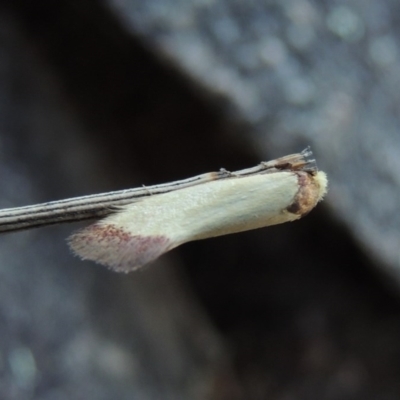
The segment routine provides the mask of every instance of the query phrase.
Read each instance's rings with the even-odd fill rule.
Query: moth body
[[[263,173],[247,176],[231,176],[226,179],[217,180],[158,195],[147,197],[139,201],[119,208],[116,212],[94,224],[74,234],[70,239],[70,245],[75,252],[84,259],[89,259],[105,265],[116,271],[129,272],[157,258],[162,254],[188,241],[208,238],[293,221],[308,213],[322,198],[326,191],[327,183],[326,175],[322,172],[297,170],[278,170],[270,173]]]

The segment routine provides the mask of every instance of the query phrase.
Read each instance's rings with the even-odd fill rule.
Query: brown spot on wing
[[[319,183],[315,178],[315,174],[310,172],[299,171],[295,173],[297,174],[298,180],[299,189],[296,195],[292,204],[286,208],[287,211],[294,214],[300,215],[301,217],[307,215],[316,205],[320,199],[320,191],[321,189]]]

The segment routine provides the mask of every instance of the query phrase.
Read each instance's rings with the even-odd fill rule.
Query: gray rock
[[[228,374],[229,366],[223,344],[187,286],[178,265],[174,269],[172,259],[159,261],[159,266],[129,277],[110,273],[97,266],[85,265],[69,253],[65,240],[73,227],[59,226],[4,235],[0,242],[0,398],[5,399],[161,399],[204,399],[213,389],[220,373]],[[1,131],[0,135],[1,167],[0,203],[3,208],[26,205],[112,186],[110,173],[96,148],[96,143],[85,139],[87,129],[63,90],[63,83],[44,59],[38,56],[37,49],[21,28],[17,15],[0,7],[0,109]]]
[[[307,144],[311,144],[321,168],[330,175],[330,188],[327,203],[337,218],[350,229],[354,237],[368,255],[375,259],[388,275],[400,282],[400,218],[397,209],[400,199],[400,122],[397,111],[400,82],[398,28],[391,17],[400,10],[397,2],[370,0],[366,2],[351,1],[341,5],[329,2],[301,1],[197,1],[157,0],[139,1],[133,0],[128,2],[108,1],[128,30],[135,33],[217,98],[223,98],[228,111],[249,124],[247,140],[257,147],[260,159],[298,151]]]
[[[301,222],[189,244],[167,256],[141,273],[121,277],[70,257],[63,240],[76,226],[54,227],[1,237],[0,368],[0,398],[105,398],[260,399],[264,398],[341,399],[398,398],[400,312],[396,298],[391,297],[375,270],[396,273],[396,214],[392,214],[399,194],[396,169],[397,29],[392,20],[399,5],[390,1],[347,2],[345,6],[305,1],[109,1],[2,1],[1,5],[0,82],[2,206],[8,207],[71,196],[173,180],[224,167],[232,171],[312,145],[319,165],[332,179],[328,200]]]

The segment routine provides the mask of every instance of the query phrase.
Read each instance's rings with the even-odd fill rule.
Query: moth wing
[[[106,266],[114,271],[127,273],[137,269],[146,264],[154,260],[172,248],[171,240],[167,237],[162,235],[133,235],[121,227],[114,225],[99,222],[91,225],[75,233],[68,239],[69,245],[75,254],[79,256],[83,259],[91,260]]]

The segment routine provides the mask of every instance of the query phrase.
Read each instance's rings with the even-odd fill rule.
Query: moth
[[[29,228],[63,222],[67,222],[104,216],[104,218],[70,236],[68,243],[74,253],[82,258],[102,264],[115,271],[126,273],[137,269],[183,243],[294,221],[306,215],[322,200],[327,191],[327,175],[318,170],[308,147],[302,152],[261,163],[255,167],[233,172],[221,170],[170,183],[57,201],[31,206],[0,210],[0,232]]]

